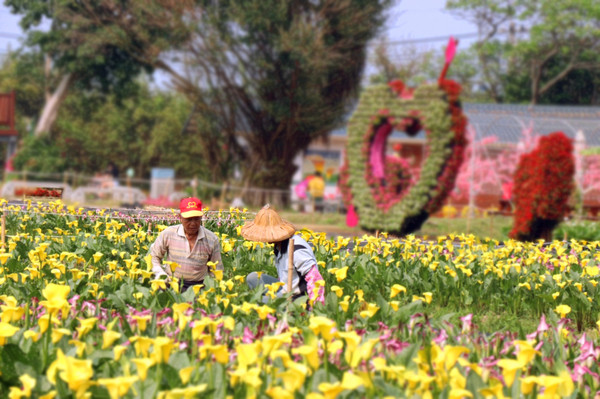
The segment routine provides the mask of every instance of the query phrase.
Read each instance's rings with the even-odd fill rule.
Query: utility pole
[[[512,48],[516,47],[515,46],[517,41],[516,34],[517,29],[514,21],[511,21],[508,31],[508,40]],[[509,60],[508,69],[509,75],[515,68],[516,60],[514,54],[515,53],[511,51],[509,54]]]
[[[467,223],[467,233],[470,233],[471,221],[474,216],[475,199],[474,176],[475,161],[476,141],[476,131],[472,128],[471,150],[469,162],[469,167],[470,171],[469,176],[469,195]]]
[[[582,130],[578,130],[576,133],[574,147],[575,167],[576,165],[575,176],[576,189],[578,192],[578,204],[576,204],[577,213],[576,217],[580,219],[583,215],[584,203],[584,189],[583,185],[584,167],[584,158],[582,153],[586,146],[586,140]]]

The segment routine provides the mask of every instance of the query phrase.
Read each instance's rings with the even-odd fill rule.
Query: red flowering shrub
[[[575,170],[572,141],[561,132],[557,132],[541,138],[537,148],[533,151],[522,156],[515,173],[513,193],[516,209],[514,226],[509,236],[520,240],[531,241],[540,238],[550,240],[552,229],[569,213],[568,200],[574,187],[574,170]]]

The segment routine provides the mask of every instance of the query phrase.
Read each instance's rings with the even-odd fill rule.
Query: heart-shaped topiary
[[[407,90],[401,82],[367,87],[362,94],[358,105],[348,124],[347,164],[348,176],[341,179],[345,202],[351,201],[358,213],[361,227],[370,231],[380,230],[399,235],[404,235],[418,230],[429,215],[437,211],[453,187],[457,172],[462,162],[466,140],[465,136],[466,120],[459,103],[460,85],[451,80],[442,80],[437,84],[430,84]],[[407,170],[391,167],[386,160],[385,151],[389,134],[395,129],[413,135],[423,128],[426,133],[426,157],[422,163],[418,179],[413,177],[412,182],[404,177]],[[403,177],[390,182],[389,169]],[[344,180],[348,186],[344,191]]]

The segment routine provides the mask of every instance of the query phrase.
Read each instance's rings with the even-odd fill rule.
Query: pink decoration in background
[[[354,207],[352,203],[348,208],[346,218],[346,223],[348,227],[355,227],[358,223],[359,220]]]
[[[294,189],[297,196],[301,199],[305,199],[307,198],[307,194],[308,184],[312,176],[308,176],[302,181],[296,185]]]
[[[513,182],[506,182],[502,184],[502,199],[508,201],[512,198]]]
[[[519,143],[501,151],[493,150],[491,145],[498,141],[496,136],[490,136],[477,140],[478,134],[470,124],[467,129],[469,144],[465,151],[465,160],[462,164],[456,179],[455,188],[451,194],[451,198],[455,201],[464,201],[468,199],[471,188],[475,196],[483,193],[501,195],[503,200],[510,200],[512,193],[513,176],[521,155],[535,149],[540,136],[534,133],[533,124],[528,126],[523,126],[522,134]]]
[[[452,61],[456,53],[457,41],[451,36],[448,43],[446,50],[445,57],[445,63],[449,65]]]
[[[12,172],[15,170],[13,161],[15,157],[16,153],[16,152],[8,158],[5,164],[5,171],[8,172]]]
[[[497,140],[495,136],[488,137],[476,142],[477,136],[475,129],[469,124],[466,134],[468,138],[468,145],[465,150],[464,159],[456,179],[455,188],[450,195],[454,200],[467,200],[471,189],[475,195],[482,193],[485,189],[489,190],[494,187],[498,190],[501,182],[497,174],[497,170],[495,160],[488,157],[486,146],[495,143]]]
[[[172,201],[166,196],[160,196],[162,197],[154,198],[150,198],[146,199],[143,203],[145,205],[157,206],[165,208],[174,208],[178,205],[176,203]]]
[[[580,185],[584,199],[592,200],[600,195],[600,154],[594,154],[582,156],[581,167],[583,169],[577,182]]]
[[[441,73],[438,81],[440,82],[445,79],[447,72],[448,69],[455,55],[456,51],[456,47],[458,42],[451,36],[448,42],[445,55],[445,64]]]
[[[378,128],[372,143],[370,155],[370,163],[372,170],[373,176],[379,179],[383,179],[385,175],[385,161],[384,163],[387,138],[392,130],[391,124],[385,123]]]

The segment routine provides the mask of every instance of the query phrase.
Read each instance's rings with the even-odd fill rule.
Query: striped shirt
[[[217,262],[216,268],[223,271],[220,242],[216,235],[202,226],[200,226],[194,247],[190,250],[190,246],[182,225],[171,226],[161,232],[152,245],[150,251],[152,259],[152,268],[157,278],[163,275],[173,275],[169,266],[164,267],[161,262],[166,261],[173,262],[180,266],[174,272],[175,277],[188,281],[197,282],[202,281],[208,272],[207,262]]]

